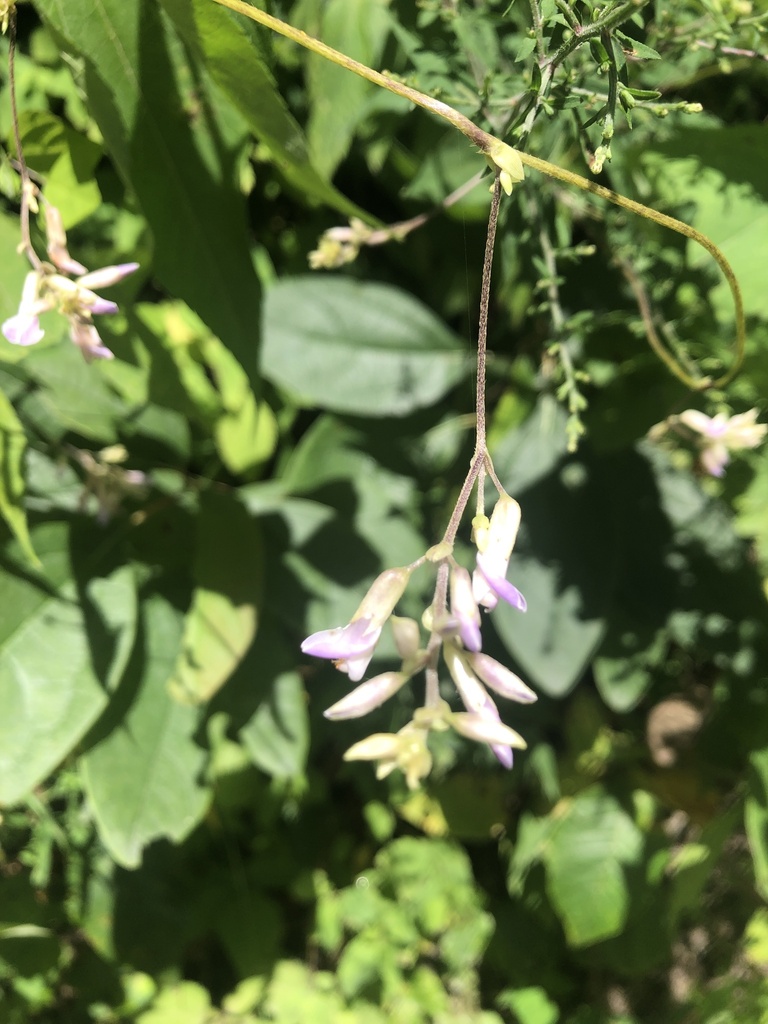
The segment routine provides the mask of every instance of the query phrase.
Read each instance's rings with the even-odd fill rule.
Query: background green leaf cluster
[[[342,751],[366,734],[402,727],[420,700],[417,683],[365,720],[329,725],[321,712],[345,693],[346,677],[299,655],[306,634],[344,622],[381,568],[409,563],[440,537],[472,451],[473,347],[490,179],[443,209],[444,198],[483,168],[465,140],[439,122],[204,0],[38,0],[18,7],[17,86],[26,159],[49,200],[61,208],[73,255],[90,268],[136,259],[142,268],[113,291],[122,313],[98,322],[116,360],[85,365],[56,313],[44,316],[45,340],[31,350],[0,344],[0,1019],[11,1024],[257,1024],[262,1023],[672,1024],[767,1021],[768,917],[768,626],[768,461],[760,451],[735,459],[721,482],[703,478],[682,437],[652,447],[647,429],[686,407],[766,410],[768,326],[765,283],[767,85],[764,0],[640,4],[536,3],[477,2],[300,0],[272,5],[293,24],[457,107],[485,128],[582,174],[613,124],[612,156],[600,180],[705,230],[733,261],[744,291],[750,339],[744,373],[712,406],[683,390],[651,353],[624,269],[640,280],[678,358],[714,375],[729,360],[734,317],[715,268],[689,243],[531,175],[502,206],[490,317],[489,430],[497,472],[524,512],[510,576],[528,598],[527,615],[499,609],[483,624],[487,647],[541,694],[536,706],[502,712],[530,743],[507,775],[484,748],[448,739],[434,749],[435,769],[424,790],[410,794],[397,774],[378,784],[369,765],[345,765]],[[1,89],[0,319],[14,314],[24,278],[7,79]],[[428,210],[436,214],[402,240],[366,248],[342,270],[309,272],[307,258],[324,231],[357,216],[372,226],[399,224]],[[542,68],[573,31],[615,14],[618,23],[589,36],[561,62],[541,103]],[[431,595],[425,571],[408,591],[402,609],[418,618]],[[387,639],[371,671],[392,665]],[[456,554],[471,560],[467,523]]]

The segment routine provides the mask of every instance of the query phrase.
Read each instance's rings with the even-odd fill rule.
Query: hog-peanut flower
[[[348,761],[357,760],[377,760],[376,778],[382,780],[398,767],[403,773],[409,789],[416,789],[424,778],[428,776],[432,767],[432,758],[426,743],[430,723],[421,724],[416,720],[410,722],[396,734],[384,733],[374,734],[355,744],[345,752],[344,759]]]
[[[362,678],[372,657],[384,624],[389,619],[407,584],[412,571],[410,566],[386,570],[377,577],[350,621],[347,625],[317,632],[305,639],[300,647],[304,653],[333,661],[339,670],[348,674],[352,681],[357,682]]]
[[[56,309],[69,319],[70,339],[80,350],[87,361],[113,358],[113,354],[103,342],[93,322],[93,317],[118,312],[117,303],[99,296],[94,290],[113,286],[138,268],[138,263],[126,263],[105,267],[91,272],[69,255],[61,213],[49,204],[45,208],[47,251],[52,264],[42,263],[26,277],[18,312],[2,324],[2,333],[10,343],[21,346],[35,345],[45,335],[39,323],[39,316],[44,312]]]
[[[356,683],[362,680],[386,621],[390,621],[401,664],[398,670],[386,671],[358,685],[324,712],[330,720],[361,718],[395,695],[416,673],[425,672],[427,697],[423,706],[414,712],[412,720],[397,733],[376,733],[356,743],[345,755],[345,759],[377,761],[377,778],[384,778],[397,768],[402,771],[410,788],[415,788],[431,770],[432,760],[428,747],[429,732],[452,730],[467,738],[488,745],[501,764],[511,769],[514,750],[526,747],[521,735],[502,722],[498,709],[487,688],[507,699],[529,704],[537,697],[513,672],[482,651],[481,616],[478,600],[491,609],[500,596],[521,610],[526,610],[523,596],[504,578],[520,521],[520,508],[513,498],[502,492],[490,518],[478,515],[473,523],[478,555],[474,579],[453,557],[453,541],[445,538],[409,566],[385,571],[376,579],[348,625],[313,634],[302,643],[303,652],[331,660]],[[415,568],[426,563],[439,567],[434,599],[420,620],[429,638],[422,644],[419,622],[392,614]],[[439,651],[466,711],[453,712],[439,694]]]
[[[768,430],[768,425],[756,423],[758,410],[753,408],[744,413],[728,417],[723,412],[711,417],[697,410],[689,409],[679,414],[677,420],[698,435],[700,447],[700,464],[707,473],[716,477],[722,476],[729,461],[731,451],[755,448],[763,441]]]
[[[501,493],[489,519],[485,516],[476,516],[473,522],[474,537],[477,548],[476,567],[473,577],[474,596],[477,603],[491,610],[496,607],[499,597],[522,612],[528,608],[525,599],[518,589],[506,580],[506,574],[521,520],[520,505],[506,493]]]

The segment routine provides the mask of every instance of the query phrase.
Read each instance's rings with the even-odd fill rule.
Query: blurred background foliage
[[[342,50],[447,102],[510,142],[585,175],[604,159],[601,182],[700,227],[725,251],[740,277],[750,329],[745,368],[726,394],[690,395],[649,350],[635,292],[642,290],[678,359],[711,375],[732,359],[733,311],[714,264],[686,240],[531,173],[502,206],[490,319],[489,426],[497,472],[523,508],[523,529],[509,574],[529,600],[527,616],[494,612],[490,650],[540,692],[538,704],[505,716],[530,743],[509,774],[480,746],[446,739],[424,791],[409,793],[398,773],[378,784],[369,765],[343,763],[343,750],[368,732],[400,727],[420,697],[404,692],[365,721],[329,725],[320,713],[344,693],[346,679],[298,654],[304,635],[345,621],[378,571],[417,558],[442,532],[472,450],[473,346],[490,178],[448,205],[444,199],[483,169],[481,160],[452,128],[205,0],[36,0],[18,5],[17,87],[26,160],[65,219],[72,254],[89,267],[137,259],[142,269],[114,291],[123,311],[99,326],[116,360],[85,365],[56,313],[45,315],[46,340],[27,350],[0,341],[2,567],[0,577],[0,1019],[8,1024],[307,1024],[464,1024],[719,1024],[768,1020],[768,629],[768,460],[758,451],[734,460],[721,482],[703,476],[682,437],[652,447],[647,429],[686,407],[764,410],[768,385],[766,0],[583,0],[275,0],[269,10]],[[18,254],[18,187],[6,77],[1,92],[0,319],[14,314],[27,266]],[[308,270],[323,231],[355,217],[379,227],[426,214],[425,224],[333,271]],[[417,617],[430,598],[428,580],[409,591],[403,606]],[[587,28],[541,90],[549,59]]]

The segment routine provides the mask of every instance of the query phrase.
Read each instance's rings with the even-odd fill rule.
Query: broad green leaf
[[[23,501],[25,488],[23,470],[26,441],[23,428],[8,398],[0,390],[0,514],[9,526],[29,561],[36,567],[41,566],[32,546]]]
[[[263,585],[260,523],[248,514],[240,503],[227,496],[207,494],[202,502],[199,516],[194,570],[195,588],[190,609],[186,614],[180,651],[169,684],[172,696],[183,703],[198,704],[208,701],[227,680],[241,660],[254,638],[258,616],[257,607]]]
[[[56,437],[69,430],[101,444],[110,444],[117,440],[117,421],[127,411],[125,407],[106,385],[100,374],[99,363],[86,364],[77,348],[67,339],[58,344],[36,348],[28,352],[24,365],[25,370],[40,387],[22,409]],[[87,402],[82,399],[85,395],[89,396]]]
[[[20,239],[19,219],[0,212],[0,265],[3,269],[0,279],[0,323],[17,313],[26,274],[31,269],[25,258],[19,254],[17,249]],[[7,363],[16,363],[24,359],[28,352],[25,348],[11,344],[4,336],[0,334],[0,361]]]
[[[640,154],[640,162],[660,198],[675,205],[694,204],[692,224],[715,242],[731,263],[742,290],[746,314],[768,317],[768,291],[765,287],[763,257],[768,226],[768,170],[761,156],[768,145],[768,127],[755,124],[715,128],[677,130],[672,141],[649,149]],[[712,294],[719,315],[726,320],[733,320],[733,303],[727,285],[721,280]],[[713,266],[711,258],[702,247],[691,241],[688,245],[690,257],[695,266]]]
[[[619,933],[624,925],[628,910],[627,888],[621,865],[634,863],[640,855],[642,844],[641,832],[615,799],[596,787],[560,803],[553,813],[557,826],[551,833],[543,855],[547,872],[547,889],[555,908],[562,920],[569,944],[576,947],[589,945]]]
[[[283,672],[275,679],[270,697],[260,705],[253,716],[239,732],[239,738],[254,764],[269,775],[278,778],[295,778],[303,773],[308,749],[309,739],[305,692],[300,676],[294,672]]]
[[[306,197],[333,207],[348,215],[366,217],[365,213],[333,187],[311,162],[305,137],[278,90],[273,77],[246,22],[208,0],[161,0],[183,39],[205,66],[212,78],[237,108],[254,134],[268,149],[270,157],[288,181]]]
[[[213,1012],[208,991],[202,985],[189,981],[183,981],[163,988],[153,1003],[152,1008],[140,1014],[136,1024],[208,1024]]]
[[[107,704],[109,689],[117,685],[133,642],[135,627],[135,590],[131,573],[119,568],[108,577],[90,576],[81,585],[81,597],[70,575],[70,532],[63,523],[40,526],[33,533],[33,540],[44,567],[45,577],[36,582],[12,571],[0,573],[0,604],[4,610],[0,622],[0,755],[0,804],[15,804],[46,777],[77,744]]]
[[[86,137],[72,130],[59,118],[46,111],[32,111],[25,114],[21,121],[22,143],[26,160],[30,167],[44,177],[44,191],[47,202],[60,209],[66,230],[77,224],[100,207],[103,199],[93,173],[102,154],[101,147]]]
[[[310,102],[308,137],[312,162],[324,177],[330,177],[346,154],[355,132],[365,111],[368,100],[376,90],[371,84],[322,57],[313,54],[308,57],[308,94]],[[319,21],[313,34],[344,54],[370,67],[377,67],[389,30],[389,19],[387,15],[387,0],[326,0],[318,6]]]
[[[126,712],[117,722],[118,707],[111,709],[100,729],[112,728],[81,760],[85,788],[103,841],[113,858],[124,867],[138,867],[145,847],[154,840],[163,837],[179,843],[200,820],[208,801],[208,793],[198,780],[206,755],[194,739],[198,718],[196,710],[174,701],[167,692],[167,684],[181,639],[183,620],[177,608],[163,594],[147,594],[143,603],[143,627],[141,657],[132,664],[132,672],[123,684],[136,688]],[[126,699],[118,693],[117,702]]]
[[[215,337],[209,336],[201,344],[202,355],[214,378],[221,398],[222,412],[215,425],[214,435],[222,460],[229,470],[236,474],[245,473],[267,460],[274,452],[278,434],[276,419],[269,406],[262,400],[258,405],[245,373],[229,351]]]
[[[389,286],[357,282],[334,275],[285,279],[270,287],[265,300],[262,363],[264,376],[288,391],[297,404],[368,416],[400,416],[437,401],[470,372],[470,365],[463,344],[427,308],[406,293]]]
[[[155,237],[153,270],[165,289],[186,300],[235,354],[250,375],[255,363],[258,315],[258,283],[248,252],[245,203],[234,184],[233,140],[220,138],[227,121],[200,68],[184,67],[173,38],[156,4],[149,1],[100,0],[98,7],[61,0],[38,0],[37,7],[73,50],[85,59],[88,99],[109,150],[124,179],[133,187]],[[216,136],[207,117],[189,118],[178,77],[193,76],[200,101],[218,112]]]
[[[214,336],[188,306],[179,301],[159,304],[142,304],[135,309],[139,322],[153,334],[151,340],[147,339],[147,357],[151,362],[149,389],[153,399],[193,416],[208,432],[212,427],[217,449],[226,467],[234,474],[248,473],[272,455],[277,441],[277,423],[270,407],[263,401],[257,403],[247,375],[229,350]]]
[[[768,460],[763,458],[759,461],[755,474],[748,487],[738,498],[736,502],[738,513],[735,526],[740,535],[747,538],[753,538],[759,555],[764,567],[764,574],[768,573],[768,517],[765,512],[768,507]]]
[[[560,1019],[560,1015],[557,1005],[550,1000],[545,990],[539,987],[528,987],[502,993],[497,1001],[500,1005],[512,1010],[520,1024],[556,1024]]]
[[[615,569],[614,559],[615,531],[602,495],[606,494],[595,466],[574,457],[522,493],[516,493],[522,508],[522,526],[517,548],[512,557],[508,577],[527,599],[528,610],[524,614],[500,601],[492,618],[501,638],[531,684],[552,696],[563,696],[575,686],[605,635]],[[502,480],[514,479],[497,460],[496,467]]]

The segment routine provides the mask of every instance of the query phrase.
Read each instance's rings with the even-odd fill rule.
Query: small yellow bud
[[[500,170],[500,182],[505,194],[510,195],[513,185],[524,180],[524,169],[519,153],[514,149],[500,140],[496,139],[487,151],[486,155],[491,165]]]

